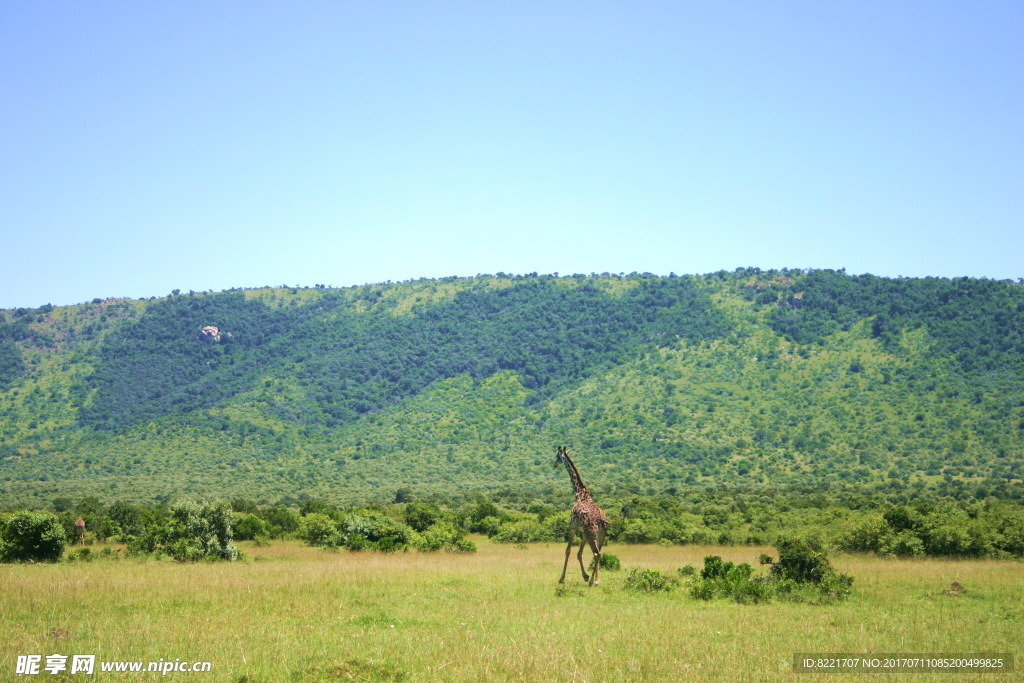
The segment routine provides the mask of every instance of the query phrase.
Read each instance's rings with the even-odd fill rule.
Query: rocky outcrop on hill
[[[221,338],[221,334],[218,327],[210,325],[207,325],[202,328],[199,334],[200,339],[206,342],[211,343],[219,342]]]

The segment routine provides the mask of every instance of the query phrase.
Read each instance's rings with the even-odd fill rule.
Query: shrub
[[[180,561],[195,561],[205,559],[221,559],[231,561],[238,559],[237,547],[232,543],[232,512],[230,506],[224,503],[213,504],[188,501],[181,501],[171,506],[170,515],[162,548],[174,559]]]
[[[636,591],[647,592],[672,591],[678,584],[678,580],[672,577],[667,576],[658,570],[650,569],[631,569],[625,580],[625,588]]]
[[[433,526],[440,520],[441,514],[439,509],[436,505],[419,502],[410,502],[405,505],[404,516],[406,524],[416,531],[421,533]]]
[[[628,519],[623,521],[622,528],[615,539],[620,542],[634,544],[645,544],[654,543],[660,539],[660,529],[656,522],[650,520],[636,519]]]
[[[464,538],[456,542],[451,546],[445,549],[450,552],[471,553],[478,551],[474,542]]]
[[[706,556],[704,560],[704,566],[700,573],[701,579],[715,579],[724,578],[735,565],[731,562],[724,561],[720,556]]]
[[[499,517],[489,516],[477,521],[472,522],[469,527],[470,531],[487,535],[489,537],[493,537],[499,533],[503,523]]]
[[[907,531],[902,531],[895,534],[888,534],[882,537],[876,552],[884,554],[890,554],[899,557],[914,557],[924,555],[924,543],[913,532]]]
[[[718,597],[730,598],[741,604],[769,602],[775,592],[765,576],[754,577],[754,568],[746,563],[736,564],[723,560],[718,556],[706,556],[699,578],[694,578],[689,585],[691,595],[697,599],[708,600]],[[695,575],[695,570],[690,566],[688,575]],[[678,570],[684,575],[684,569]]]
[[[325,514],[319,513],[310,513],[303,517],[299,525],[298,537],[313,546],[337,546],[339,541],[338,530],[333,520]]]
[[[857,521],[840,534],[838,541],[838,546],[845,550],[865,552],[879,552],[885,536],[891,532],[891,527],[882,515],[870,514]]]
[[[159,540],[156,532],[148,531],[140,535],[126,539],[126,548],[128,556],[140,556],[149,554],[155,552],[159,545]]]
[[[621,564],[619,558],[612,554],[603,552],[600,556],[600,568],[604,570],[617,571],[621,569]]]
[[[464,538],[465,532],[451,523],[442,521],[435,524],[426,529],[415,541],[415,546],[419,551],[432,552],[443,550],[454,552],[476,552],[476,545]]]
[[[78,561],[89,562],[93,560],[93,555],[91,549],[83,547],[70,551],[67,556],[67,560],[73,562]]]
[[[277,539],[282,538],[286,534],[296,531],[300,522],[299,517],[292,512],[286,507],[282,505],[277,505],[272,507],[262,508],[257,511],[258,516],[262,518],[267,524],[267,532],[271,538]]]
[[[770,571],[772,576],[781,580],[790,579],[798,583],[819,583],[833,570],[820,544],[816,541],[793,539],[784,539],[779,542],[777,549],[779,556],[778,560],[771,565]]]
[[[266,536],[268,533],[268,526],[266,522],[253,514],[248,514],[239,521],[234,527],[234,538],[238,540],[254,540],[260,536]]]
[[[0,562],[54,562],[60,558],[66,547],[66,535],[58,517],[48,512],[16,511],[4,520],[0,529]]]
[[[545,529],[541,523],[531,519],[527,519],[503,524],[492,537],[492,541],[504,543],[523,543],[534,542],[544,540],[545,536]]]
[[[414,539],[415,532],[408,526],[378,512],[373,511],[350,515],[340,526],[341,544],[351,550],[377,550],[388,552],[407,550]]]
[[[570,520],[568,515],[555,514],[545,519],[542,524],[544,532],[542,540],[558,542],[566,542],[570,524]]]
[[[812,602],[828,602],[848,598],[853,580],[849,575],[838,573],[831,565],[820,543],[814,540],[784,539],[778,545],[779,558],[770,568],[770,577],[779,584],[782,592],[790,593],[796,599],[805,599]],[[805,591],[793,590],[805,584],[810,590]]]
[[[691,595],[696,599],[709,600],[719,597],[731,599],[741,604],[769,602],[775,595],[798,602],[827,603],[848,598],[853,578],[834,571],[818,541],[786,539],[779,543],[777,561],[763,553],[759,558],[760,565],[769,565],[769,573],[755,576],[753,567],[746,563],[735,564],[724,560],[718,556],[707,556],[698,577],[695,568],[688,566],[680,569],[679,574],[692,577],[686,582]]]

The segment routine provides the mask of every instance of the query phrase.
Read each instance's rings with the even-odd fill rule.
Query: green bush
[[[695,599],[708,600],[716,598],[727,598],[742,604],[770,602],[776,596],[792,601],[819,603],[828,603],[848,598],[852,577],[836,572],[831,566],[820,544],[812,540],[783,539],[778,546],[779,560],[763,554],[758,558],[761,565],[769,565],[768,574],[755,575],[754,567],[746,563],[735,564],[716,556],[705,556],[704,566],[698,575],[695,569],[689,565],[679,570],[681,576],[688,577],[687,586],[690,593]]]
[[[543,540],[558,542],[566,542],[570,524],[570,520],[568,515],[556,514],[545,519],[542,523],[544,529]]]
[[[504,523],[492,537],[492,541],[503,543],[526,543],[546,540],[546,535],[544,526],[540,522],[530,519],[525,519],[514,522]]]
[[[469,526],[469,530],[476,533],[481,533],[493,538],[499,533],[503,524],[502,520],[498,517],[494,516],[487,516],[478,521],[471,522]]]
[[[849,596],[853,578],[848,575],[837,572],[831,565],[820,543],[812,539],[784,539],[776,546],[780,557],[770,568],[770,578],[786,589],[780,592],[790,593],[794,599],[816,602],[828,602],[845,599]],[[810,590],[792,590],[806,585]]]
[[[716,597],[730,598],[741,604],[769,602],[775,592],[765,576],[753,577],[754,571],[752,566],[746,563],[736,564],[723,560],[718,556],[706,556],[704,562],[704,567],[698,576],[691,580],[689,587],[691,595],[697,599],[710,600]],[[691,566],[688,573],[684,567],[679,571],[683,576],[696,574]]]
[[[898,557],[915,557],[924,555],[924,545],[920,538],[912,532],[908,531],[902,531],[895,534],[887,534],[881,537],[878,547],[876,549],[878,553],[894,555]]]
[[[406,504],[404,511],[404,516],[406,524],[416,531],[421,533],[433,526],[440,520],[441,516],[440,510],[436,505],[419,502],[410,502]]]
[[[476,545],[468,539],[463,538],[456,542],[451,546],[446,548],[449,552],[472,553],[477,551]]]
[[[341,545],[351,550],[377,550],[386,552],[403,551],[408,549],[414,540],[415,533],[410,527],[379,512],[369,511],[349,515],[340,525]]]
[[[94,557],[90,548],[81,547],[67,553],[67,560],[73,562],[79,561],[86,562],[91,562],[94,558]]]
[[[820,543],[816,541],[796,539],[782,539],[776,547],[780,558],[771,565],[770,572],[773,577],[780,580],[790,579],[798,583],[819,583],[833,570]]]
[[[268,535],[268,526],[266,522],[253,514],[246,514],[234,527],[234,538],[237,540],[254,540],[258,537]]]
[[[636,519],[623,520],[621,531],[616,535],[616,540],[623,543],[638,544],[647,544],[656,542],[660,537],[660,525],[650,520]]]
[[[225,503],[199,503],[191,501],[180,501],[171,506],[168,523],[163,540],[163,550],[175,560],[189,562],[210,559],[217,559],[233,561],[239,558],[237,548],[232,542],[232,509]]]
[[[0,562],[53,562],[59,560],[67,545],[65,532],[58,518],[50,512],[16,511],[8,516],[0,524]]]
[[[147,530],[141,534],[130,538],[126,542],[128,556],[141,556],[150,554],[156,551],[160,544],[158,533],[152,530]]]
[[[603,570],[617,571],[621,569],[621,563],[618,557],[610,553],[602,552],[600,556],[600,568]]]
[[[465,539],[465,531],[449,522],[442,521],[434,524],[423,531],[415,541],[415,546],[417,550],[425,552],[433,552],[444,550],[451,552],[476,552],[476,545]]]
[[[882,515],[872,514],[866,516],[847,527],[844,531],[840,533],[837,545],[844,550],[864,552],[879,552],[885,537],[891,533],[891,527]]]
[[[631,569],[625,579],[625,588],[636,591],[645,592],[651,592],[670,591],[678,586],[678,580],[672,577],[664,575],[662,572],[652,569],[638,569]]]
[[[302,517],[297,534],[300,538],[310,545],[323,547],[330,546],[337,546],[340,540],[336,524],[328,515],[320,513],[311,513]]]

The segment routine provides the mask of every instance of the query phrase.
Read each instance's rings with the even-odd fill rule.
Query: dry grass
[[[621,589],[625,571],[602,573],[602,586],[587,590],[576,573],[572,592],[557,598],[555,584],[561,569],[562,546],[538,544],[523,550],[478,539],[476,555],[331,553],[283,541],[266,548],[243,548],[249,558],[244,563],[187,565],[129,560],[35,566],[0,566],[0,632],[4,643],[0,679],[14,678],[16,654],[96,654],[98,660],[196,660],[213,662],[211,674],[170,673],[170,677],[223,681],[354,680],[503,681],[757,680],[796,679],[791,670],[793,652],[1012,652],[1019,658],[1024,612],[1024,564],[1006,561],[901,561],[839,556],[834,564],[855,577],[854,594],[846,603],[826,607],[783,603],[752,606],[692,600],[683,591],[643,596]],[[649,567],[673,573],[686,563],[700,567],[705,554],[718,554],[729,560],[753,562],[762,548],[613,546],[624,567]],[[92,680],[152,680],[155,674],[122,674],[93,675]],[[954,580],[967,588],[961,596],[942,593]],[[905,680],[951,680],[950,676],[912,674]],[[896,680],[883,674],[870,680]]]

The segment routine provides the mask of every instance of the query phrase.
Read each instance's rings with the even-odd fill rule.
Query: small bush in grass
[[[602,570],[617,571],[621,570],[621,563],[618,557],[609,553],[602,553],[600,556],[600,567]],[[588,572],[593,572],[595,560],[592,558],[588,566]]]
[[[752,603],[761,603],[770,601],[773,591],[765,577],[753,577],[754,569],[747,563],[736,564],[723,560],[718,556],[707,556],[699,576],[691,580],[689,587],[691,595],[697,599],[710,600],[716,597],[730,598],[741,604]],[[695,569],[690,575],[696,574]]]
[[[445,548],[447,552],[472,553],[477,552],[476,544],[468,539],[462,538],[450,546]]]
[[[695,569],[689,566],[678,570],[681,575],[691,577],[686,585],[694,599],[709,600],[719,597],[731,599],[741,604],[769,602],[775,596],[791,601],[825,604],[845,599],[849,596],[853,578],[835,571],[830,564],[820,544],[812,540],[785,539],[778,544],[779,557],[777,561],[763,553],[758,559],[760,564],[769,566],[769,573],[755,576],[753,567],[746,563],[735,564],[724,560],[718,556],[707,556],[698,577]]]
[[[831,565],[820,543],[814,540],[782,539],[778,545],[779,559],[771,566],[770,574],[774,580],[790,580],[800,584],[812,584],[820,587],[822,595],[831,595],[838,599],[845,599],[849,594],[849,589],[853,581],[852,577],[837,572]]]
[[[69,552],[67,556],[67,560],[72,562],[79,561],[89,562],[92,561],[93,557],[91,549],[87,548],[79,548]]]
[[[665,575],[660,571],[652,569],[632,569],[628,574],[625,581],[625,586],[627,589],[644,592],[649,592],[670,591],[677,587],[679,583],[677,579]]]

